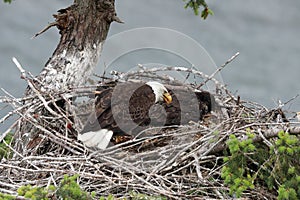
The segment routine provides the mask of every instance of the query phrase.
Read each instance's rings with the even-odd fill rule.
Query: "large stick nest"
[[[142,69],[129,73],[113,72],[113,79],[103,79],[97,84],[80,88],[73,88],[67,91],[60,91],[48,93],[43,93],[36,90],[32,95],[21,98],[15,98],[7,94],[0,99],[13,107],[12,111],[2,118],[1,123],[14,115],[20,116],[7,131],[1,136],[1,141],[8,132],[14,132],[14,139],[12,143],[6,145],[11,149],[12,157],[8,159],[2,159],[0,166],[0,192],[15,194],[19,187],[27,184],[45,186],[52,184],[57,185],[64,174],[80,174],[79,183],[83,190],[90,191],[95,191],[98,196],[112,194],[118,197],[128,197],[130,191],[153,195],[161,195],[174,199],[189,199],[199,197],[198,199],[215,198],[231,198],[225,194],[228,194],[229,188],[224,185],[220,176],[222,165],[222,153],[226,148],[226,141],[230,134],[234,134],[241,139],[245,138],[246,130],[250,128],[257,136],[253,139],[258,142],[262,141],[267,143],[269,139],[277,135],[279,130],[283,130],[296,133],[300,132],[297,122],[291,122],[281,108],[269,109],[256,103],[245,101],[235,96],[223,85],[212,77],[204,74],[197,70],[180,67],[163,67],[154,69]],[[97,151],[85,148],[77,139],[78,132],[82,129],[84,119],[88,116],[93,104],[92,94],[96,87],[106,85],[116,80],[124,82],[130,79],[155,79],[166,84],[179,86],[187,84],[167,75],[157,75],[162,71],[179,71],[190,76],[200,77],[202,81],[188,85],[193,88],[205,87],[205,84],[209,81],[214,83],[214,97],[219,106],[202,121],[197,121],[184,125],[169,127],[168,129],[161,127],[153,127],[146,130],[145,137],[137,139],[133,142],[112,146],[105,150]],[[274,198],[274,194],[269,193],[260,188],[246,191],[244,195],[255,199]],[[25,79],[32,82],[33,78],[27,75]],[[66,103],[60,106],[61,101]],[[29,132],[21,132],[25,129]]]

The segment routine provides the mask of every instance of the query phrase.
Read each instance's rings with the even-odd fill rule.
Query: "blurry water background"
[[[121,1],[117,0],[116,5],[118,15],[126,24],[113,23],[109,32],[109,36],[134,28],[147,27],[159,27],[172,29],[183,33],[194,39],[204,47],[218,66],[222,65],[225,61],[237,52],[241,53],[239,57],[222,71],[223,80],[229,88],[244,99],[258,102],[270,108],[277,106],[278,99],[284,102],[300,93],[300,11],[300,0],[286,0],[283,5],[282,0],[253,0],[249,1],[231,0],[223,1],[211,0],[207,2],[215,14],[204,21],[193,15],[192,11],[183,9],[185,3],[181,0],[131,0]],[[20,73],[10,59],[15,56],[27,71],[35,75],[39,73],[59,42],[59,36],[57,29],[53,28],[35,39],[30,38],[49,23],[54,21],[52,15],[58,10],[72,4],[71,0],[16,0],[10,5],[0,1],[0,87],[5,89],[15,96],[21,97],[27,84],[20,77]],[[290,111],[300,111],[300,97],[284,108]],[[144,62],[146,55],[139,54],[135,64]],[[9,124],[0,124],[0,133]],[[10,108],[0,111],[1,117]],[[173,64],[171,60],[163,62]]]

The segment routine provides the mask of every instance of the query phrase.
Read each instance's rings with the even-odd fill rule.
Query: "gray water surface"
[[[117,1],[117,14],[126,24],[113,23],[109,32],[110,36],[130,29],[144,27],[157,27],[173,29],[191,37],[204,47],[218,66],[222,64],[239,50],[240,56],[222,71],[223,80],[229,88],[244,99],[258,102],[269,107],[275,107],[277,100],[286,101],[300,93],[299,77],[300,73],[300,0],[287,0],[283,5],[281,0],[253,0],[249,1],[233,0],[221,1],[213,0],[207,1],[215,14],[204,21],[197,17],[189,10],[183,8],[184,2],[180,0],[129,0],[125,1]],[[52,54],[58,42],[59,35],[55,27],[35,39],[30,39],[34,34],[42,29],[49,23],[53,21],[52,15],[58,10],[66,7],[73,2],[69,0],[38,0],[28,0],[24,1],[16,0],[11,5],[0,2],[0,86],[16,96],[22,96],[26,83],[20,79],[20,73],[11,61],[11,57],[16,57],[26,70],[36,75],[40,72],[45,63]],[[300,111],[300,97],[284,108],[295,111]],[[146,53],[139,54],[135,64],[140,63],[148,59]],[[160,54],[156,54],[152,56],[161,59]]]

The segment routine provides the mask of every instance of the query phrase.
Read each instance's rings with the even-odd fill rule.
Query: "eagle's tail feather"
[[[96,147],[103,150],[106,149],[113,135],[113,133],[111,130],[105,129],[101,129],[97,131],[92,131],[81,134],[78,135],[78,140],[82,141],[84,145],[85,145],[88,147]]]

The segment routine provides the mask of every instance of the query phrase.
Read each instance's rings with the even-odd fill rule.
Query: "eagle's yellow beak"
[[[166,103],[169,104],[172,102],[172,95],[171,97],[170,93],[167,92],[163,94],[163,98]]]

